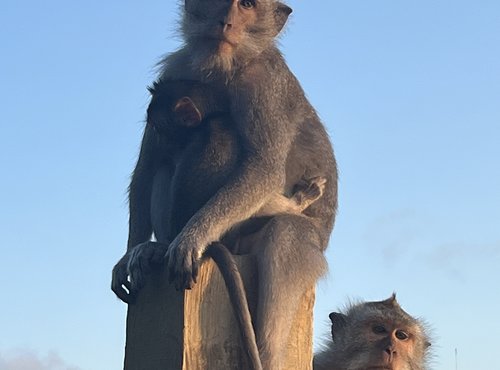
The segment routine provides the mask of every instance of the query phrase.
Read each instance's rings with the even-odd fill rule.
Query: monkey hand
[[[128,279],[127,266],[129,258],[129,253],[127,252],[118,262],[114,267],[112,271],[112,276],[111,289],[116,295],[119,299],[126,303],[131,303],[131,298],[129,294],[131,289],[131,285]]]
[[[202,255],[206,244],[193,242],[188,238],[183,238],[181,232],[170,245],[167,253],[165,257],[168,262],[169,282],[174,283],[177,290],[187,289],[191,289],[197,281],[197,277]]]
[[[145,276],[150,272],[153,267],[158,266],[163,262],[163,257],[169,245],[155,242],[149,241],[139,244],[127,252],[117,264],[113,270],[112,289],[119,298],[126,303],[133,303],[140,289],[144,286],[145,280]]]

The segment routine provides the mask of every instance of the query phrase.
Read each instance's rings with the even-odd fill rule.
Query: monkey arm
[[[114,267],[112,273],[112,277],[111,288],[118,298],[127,303],[130,303],[132,298],[131,293],[134,289],[132,285],[128,279],[129,275],[129,265],[133,249],[138,244],[150,240],[152,233],[152,227],[150,214],[151,198],[151,185],[154,171],[155,137],[151,127],[148,124],[145,129],[142,141],[140,153],[129,187],[129,234],[127,246],[127,251]]]
[[[249,68],[246,74],[231,89],[232,116],[241,134],[246,155],[239,170],[230,181],[217,192],[189,221],[172,243],[167,254],[171,280],[175,280],[177,288],[190,288],[196,280],[199,260],[209,244],[221,238],[223,234],[233,226],[251,217],[264,205],[273,194],[282,193],[286,178],[285,167],[287,157],[297,130],[297,118],[291,119],[289,113],[282,108],[290,106],[287,89],[289,80],[279,69],[287,66],[278,66],[271,78],[267,78],[270,74],[268,70],[261,70],[275,67],[257,64],[255,69]],[[256,75],[261,77],[256,80]]]
[[[140,154],[129,185],[129,234],[127,246],[127,251],[141,243],[150,240],[152,233],[151,212],[150,214],[151,204],[152,184],[156,166],[157,137],[150,125],[146,125],[141,145]]]

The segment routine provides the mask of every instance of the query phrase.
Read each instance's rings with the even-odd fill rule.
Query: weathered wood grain
[[[126,341],[124,370],[248,370],[247,358],[242,350],[239,330],[229,300],[223,279],[213,261],[207,260],[200,270],[198,282],[192,290],[184,292],[178,292],[169,284],[165,271],[160,271],[151,275],[135,304],[129,306],[127,317]],[[304,296],[296,317],[290,318],[291,332],[287,347],[285,370],[312,370],[312,310],[314,303],[314,291],[312,287]],[[252,314],[254,316],[258,285],[254,262],[252,256],[236,256],[237,260],[247,291]]]

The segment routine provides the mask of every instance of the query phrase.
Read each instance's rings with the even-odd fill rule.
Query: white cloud
[[[4,352],[0,352],[0,370],[81,370],[79,367],[68,365],[56,352],[52,351],[46,355],[42,356],[33,351],[24,349],[22,350],[11,350]]]

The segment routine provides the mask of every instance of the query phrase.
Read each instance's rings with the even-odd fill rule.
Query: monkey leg
[[[264,370],[280,370],[283,366],[282,361],[290,330],[290,321],[294,318],[301,298],[304,294],[327,270],[327,264],[322,252],[323,248],[320,228],[313,219],[295,215],[280,215],[271,219],[261,232],[261,240],[255,245],[259,280],[259,292],[256,322],[256,334]]]
[[[293,213],[298,214],[302,212],[312,204],[322,197],[325,188],[326,180],[324,177],[315,177],[308,180],[303,180],[295,186],[293,195],[289,198],[281,194],[274,194],[259,210],[254,216],[263,217],[276,215],[280,213]]]

